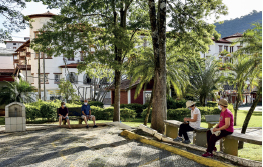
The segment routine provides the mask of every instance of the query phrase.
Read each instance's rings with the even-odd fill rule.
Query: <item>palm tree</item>
[[[205,100],[209,97],[214,97],[215,93],[218,89],[219,85],[219,83],[221,80],[221,73],[218,67],[218,63],[213,56],[204,62],[201,60],[198,61],[195,57],[189,63],[189,68],[191,72],[190,75],[190,81],[191,85],[189,86],[187,91],[189,95],[199,99],[201,105],[205,107]]]
[[[230,69],[232,69],[228,72],[228,76],[225,78],[230,85],[234,85],[234,87],[236,87],[237,92],[237,96],[235,105],[234,109],[235,111],[234,122],[234,126],[236,126],[237,115],[237,111],[240,103],[243,98],[242,93],[243,95],[243,91],[246,85],[246,81],[248,81],[250,76],[253,69],[254,68],[250,65],[253,64],[254,60],[247,56],[246,57],[244,56],[238,55],[234,61],[233,60],[233,65],[231,65]]]
[[[130,66],[130,68],[131,84],[137,82],[135,81],[140,80],[139,84],[137,86],[135,93],[135,98],[137,98],[140,92],[143,87],[143,85],[145,89],[147,85],[154,77],[154,56],[152,48],[146,48],[140,52],[142,57],[129,62]],[[182,96],[182,94],[186,87],[189,83],[189,80],[187,72],[188,72],[188,68],[186,64],[184,62],[182,57],[174,54],[168,54],[167,57],[166,63],[167,69],[167,88],[173,87],[178,97]],[[152,104],[152,100],[154,93],[153,91],[152,91],[147,113],[144,123],[144,125],[147,125],[149,114],[150,108]]]
[[[239,42],[246,45],[237,51],[237,53],[241,55],[243,58],[243,56],[247,56],[251,59],[252,59],[253,63],[250,64],[251,68],[250,75],[249,79],[251,84],[257,86],[258,90],[257,92],[257,96],[248,112],[243,124],[242,128],[241,133],[245,134],[248,125],[251,117],[259,101],[262,96],[262,24],[260,23],[254,23],[256,24],[251,24],[255,27],[253,29],[249,29],[244,33],[242,38],[236,42]],[[239,141],[239,148],[243,148],[243,142]]]
[[[21,79],[18,81],[11,82],[7,82],[6,81],[7,85],[2,87],[0,91],[0,103],[3,104],[8,104],[15,101],[16,102],[22,102],[22,103],[26,102],[31,102],[35,99],[32,98],[32,92],[34,91],[35,87],[32,86],[27,82]]]

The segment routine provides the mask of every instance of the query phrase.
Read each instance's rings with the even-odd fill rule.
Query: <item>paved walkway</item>
[[[105,127],[100,127],[95,129],[91,128],[87,129],[84,128],[78,129],[54,128],[45,130],[10,133],[0,133],[0,152],[1,156],[0,161],[0,167],[7,166],[13,167],[18,166],[67,166],[71,167],[76,166],[81,166],[98,167],[103,166],[107,167],[116,166],[126,166],[130,167],[134,166],[164,167],[183,166],[194,166],[198,167],[204,166],[184,157],[179,156],[163,150],[131,140],[127,140],[118,134],[123,130],[115,126],[107,126]]]

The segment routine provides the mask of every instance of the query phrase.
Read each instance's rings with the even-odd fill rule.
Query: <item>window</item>
[[[35,53],[35,58],[38,58],[40,53],[38,52]]]
[[[74,56],[72,56],[67,59],[70,61],[74,61]]]
[[[151,98],[151,91],[145,91],[144,94],[144,104],[147,103],[149,103]]]
[[[13,45],[16,45],[16,43],[13,43]]]
[[[55,79],[54,83],[57,84],[59,84],[60,80],[60,74],[55,74],[54,79],[55,77]]]
[[[237,46],[238,51],[241,47],[242,49],[242,46]]]
[[[34,32],[34,38],[38,38],[39,32],[35,31],[37,32]]]
[[[230,53],[234,52],[233,51],[234,46],[230,46]]]
[[[13,49],[16,49],[16,47],[13,47]]]
[[[78,77],[74,72],[70,72],[69,75],[68,73],[66,79],[72,83],[78,83]]]
[[[228,51],[228,46],[224,46],[224,50]]]
[[[92,83],[92,79],[87,75],[89,74],[84,74],[83,79],[83,84],[91,84]]]
[[[222,52],[222,45],[219,45],[219,53]]]
[[[40,82],[43,83],[44,83],[43,80],[44,82],[44,74],[40,74]],[[45,84],[46,83],[48,83],[48,74],[45,74]]]

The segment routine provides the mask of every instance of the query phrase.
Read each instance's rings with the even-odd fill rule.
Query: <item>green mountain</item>
[[[246,30],[253,27],[251,25],[256,22],[261,22],[262,24],[262,11],[256,12],[258,11],[254,10],[249,14],[244,16],[239,17],[241,18],[237,18],[230,20],[225,20],[223,24],[215,23],[217,32],[218,32],[221,34],[221,38],[229,36],[234,34],[238,32],[241,33],[242,33]]]

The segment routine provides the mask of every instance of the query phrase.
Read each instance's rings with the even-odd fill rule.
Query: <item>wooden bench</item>
[[[82,114],[81,107],[76,107],[72,108],[68,108],[69,111],[68,116],[75,116],[76,118],[74,119],[78,119],[80,125],[81,123],[82,125],[82,121],[84,121],[81,117]],[[63,119],[62,122],[63,120],[63,125],[66,125],[66,120]],[[59,108],[57,108],[57,116],[59,116]]]
[[[208,128],[210,129],[211,128],[215,125],[219,123],[220,115],[205,115],[206,122],[208,123]]]
[[[252,136],[247,134],[237,133],[234,132],[233,134],[227,136],[220,140],[220,151],[224,151],[222,152],[233,155],[238,156],[238,141],[242,141],[248,143],[260,145],[262,145],[262,140],[261,136]]]
[[[184,122],[182,122],[175,120],[166,120],[164,121],[165,125],[165,135],[168,137],[175,138],[178,136],[178,132],[180,125]],[[209,129],[200,127],[199,129],[194,129],[193,140],[193,144],[204,147],[206,147],[207,143],[206,133],[208,130]]]

